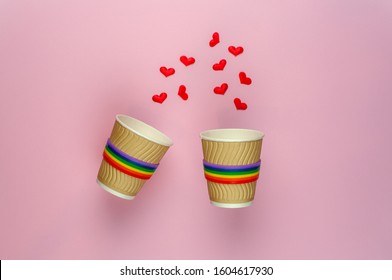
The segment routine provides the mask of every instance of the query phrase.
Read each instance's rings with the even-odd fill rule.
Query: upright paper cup
[[[173,143],[170,138],[158,130],[138,120],[125,115],[117,115],[111,135],[104,150],[103,157],[97,178],[97,183],[106,191],[121,198],[130,200],[134,198],[148,179],[152,176],[160,161]]]
[[[201,138],[204,157],[204,171],[208,187],[208,191],[211,203],[216,206],[226,208],[240,208],[250,206],[254,199],[256,187],[256,183],[259,176],[262,141],[264,134],[258,130],[238,129],[218,129],[205,131],[200,134]]]

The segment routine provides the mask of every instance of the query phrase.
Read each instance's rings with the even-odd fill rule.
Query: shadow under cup
[[[169,148],[173,143],[171,139],[158,130],[136,119],[123,115],[117,115],[111,135],[107,142],[103,153],[103,157],[97,178],[97,183],[105,190],[121,198],[130,200],[134,198],[141,189],[147,180],[151,178],[159,163]]]
[[[256,182],[259,177],[260,167],[260,158],[263,138],[264,134],[258,130],[240,129],[217,129],[205,131],[200,134],[201,138],[204,157],[203,163],[205,176],[207,180],[208,190],[211,203],[216,206],[226,208],[240,208],[250,206],[254,198],[256,187]]]

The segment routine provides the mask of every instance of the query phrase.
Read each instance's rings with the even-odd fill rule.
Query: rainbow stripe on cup
[[[209,163],[204,160],[203,162],[204,168],[205,178],[209,181],[217,183],[226,184],[241,184],[248,183],[256,181],[259,177],[260,167],[261,163],[260,159],[258,162],[252,164],[236,166],[228,165],[220,165]]]
[[[135,158],[134,158],[115,147],[112,142],[108,138],[107,144],[104,151],[103,156],[107,163],[116,169],[128,175],[144,180],[150,179],[159,164],[155,164],[144,162]]]

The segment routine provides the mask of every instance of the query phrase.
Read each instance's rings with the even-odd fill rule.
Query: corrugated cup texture
[[[144,162],[158,164],[169,148],[168,146],[164,146],[151,141],[136,134],[122,125],[116,119],[110,139],[113,145],[125,153]],[[116,191],[125,195],[134,196],[138,193],[146,181],[144,180],[133,177],[121,172],[114,168],[103,159],[98,174],[98,180],[108,187]]]
[[[262,140],[242,142],[221,142],[202,139],[202,145],[204,157],[205,160],[210,163],[222,165],[245,165],[254,163],[259,161],[262,147]],[[223,184],[207,181],[209,195],[211,201],[222,203],[242,203],[252,201],[254,198],[256,186],[256,182],[240,184]]]

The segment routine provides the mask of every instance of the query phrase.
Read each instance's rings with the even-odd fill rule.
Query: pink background
[[[348,1],[212,1],[208,0],[188,1],[0,1],[0,144],[2,151],[0,162],[0,259],[376,259],[392,259],[392,124],[392,5],[390,0]],[[266,134],[262,155],[263,166],[254,205],[244,209],[220,209],[210,205],[202,169],[202,156],[199,131],[223,127],[257,128]],[[134,201],[121,200],[100,189],[95,181],[103,149],[117,113],[127,114],[153,125],[171,137],[175,143],[164,158],[158,170]],[[251,86],[239,85],[237,75],[239,71],[245,71],[254,80]],[[213,72],[210,66],[223,57],[229,61],[224,72]],[[213,94],[211,90],[224,81],[230,85],[225,97]],[[161,105],[151,102],[151,96],[165,90],[170,97]],[[190,97],[185,103],[175,92],[182,82],[187,86]],[[248,103],[248,111],[236,111],[232,102],[238,96]],[[196,64],[186,68],[178,60],[184,54],[196,57]],[[229,44],[246,48],[242,55],[234,57],[226,51]],[[165,78],[158,71],[162,65],[177,69],[175,76]],[[214,31],[221,33],[221,43],[214,48],[207,46]]]

